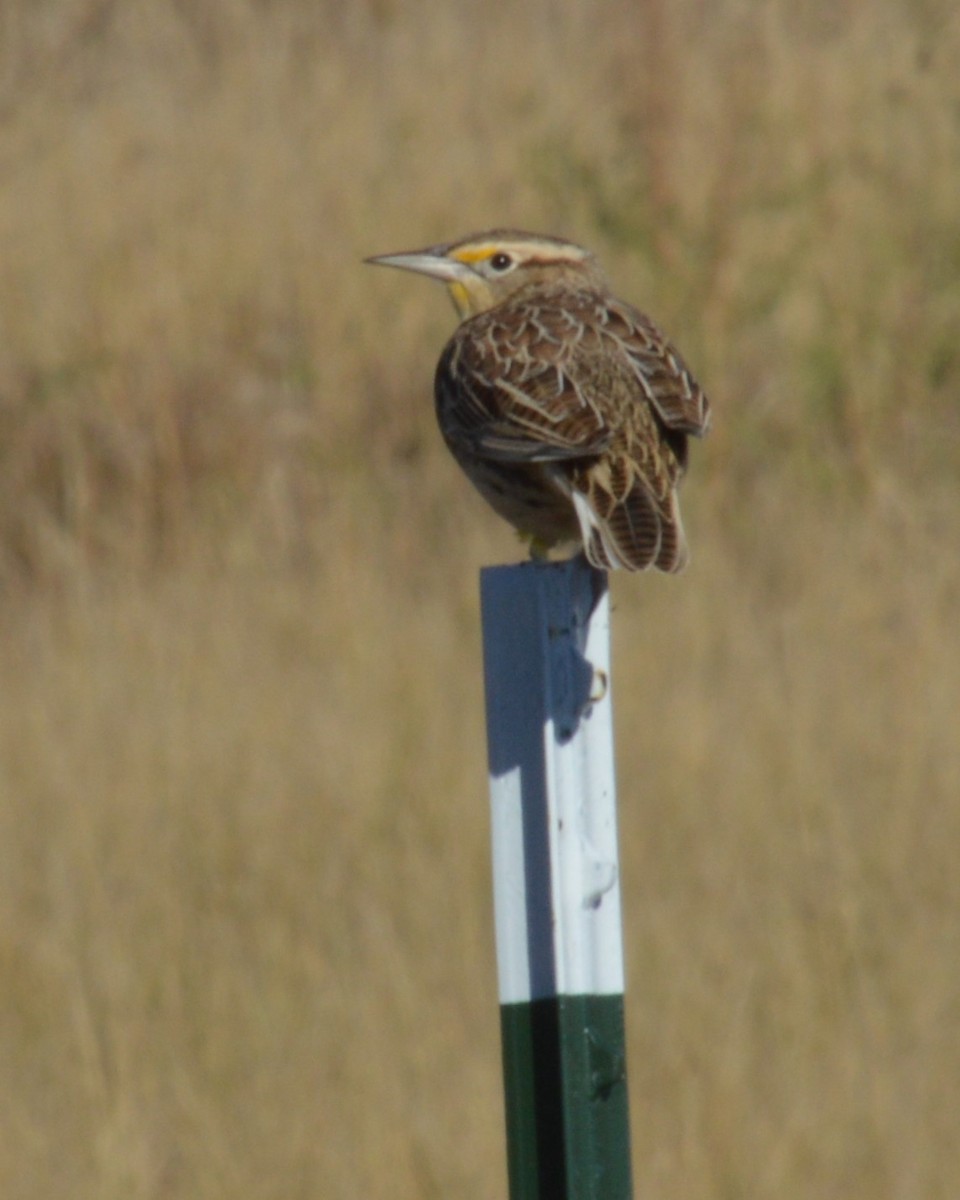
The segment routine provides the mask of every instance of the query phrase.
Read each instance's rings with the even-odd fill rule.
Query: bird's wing
[[[679,354],[649,317],[621,301],[607,301],[596,315],[602,334],[618,343],[629,361],[644,395],[667,429],[682,434],[701,436],[707,431],[710,421],[710,407],[708,399]]]
[[[504,461],[554,462],[599,456],[614,437],[579,362],[572,329],[563,313],[533,302],[488,312],[462,326],[447,347],[438,365],[435,390],[440,424],[449,443],[474,453]]]
[[[611,432],[582,408],[577,390],[565,374],[554,371],[530,375],[520,385],[503,376],[495,380],[471,370],[460,375],[455,385],[448,380],[438,380],[438,395],[447,391],[449,398],[444,405],[447,416],[441,424],[448,440],[483,456],[505,461],[551,462],[584,458],[601,454],[610,442]]]
[[[436,387],[438,413],[447,441],[469,452],[501,460],[550,462],[587,458],[602,454],[619,434],[623,413],[610,399],[634,395],[635,400],[648,402],[680,458],[685,459],[684,434],[703,435],[709,424],[709,402],[678,353],[648,318],[630,306],[593,292],[566,292],[558,297],[535,296],[489,311],[464,324],[448,345],[437,368]]]

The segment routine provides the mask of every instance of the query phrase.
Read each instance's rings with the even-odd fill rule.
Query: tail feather
[[[662,571],[674,573],[683,569],[689,557],[676,496],[672,489],[664,503],[659,503],[642,483],[638,482],[622,500],[613,504],[606,515],[599,514],[588,496],[575,488],[571,493],[587,558],[593,566],[604,570],[623,569],[631,571],[644,571],[652,566]]]
[[[666,511],[661,513],[661,542],[655,565],[659,570],[670,573],[677,573],[685,568],[689,560],[689,552],[676,492],[671,489],[666,502]]]

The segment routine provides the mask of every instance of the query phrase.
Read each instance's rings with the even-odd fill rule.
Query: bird
[[[688,436],[703,436],[710,423],[710,403],[680,355],[648,316],[615,296],[594,254],[573,241],[511,229],[494,229],[416,251],[373,256],[365,262],[420,273],[445,284],[461,322],[441,353],[434,379],[435,414],[445,443],[478,492],[529,542],[531,557],[543,559],[557,546],[575,544],[597,570],[679,572],[690,558],[676,492],[688,463]]]

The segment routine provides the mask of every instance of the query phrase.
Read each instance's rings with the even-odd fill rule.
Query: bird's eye
[[[513,260],[509,255],[503,252],[499,252],[492,255],[489,261],[492,269],[499,272],[506,271],[509,267],[513,265]]]

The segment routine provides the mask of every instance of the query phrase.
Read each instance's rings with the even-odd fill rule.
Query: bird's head
[[[444,282],[462,320],[495,306],[522,288],[533,283],[543,286],[566,283],[576,286],[605,287],[605,281],[593,255],[584,248],[562,239],[512,230],[494,230],[472,235],[454,242],[417,251],[371,257],[366,262],[414,271]]]

